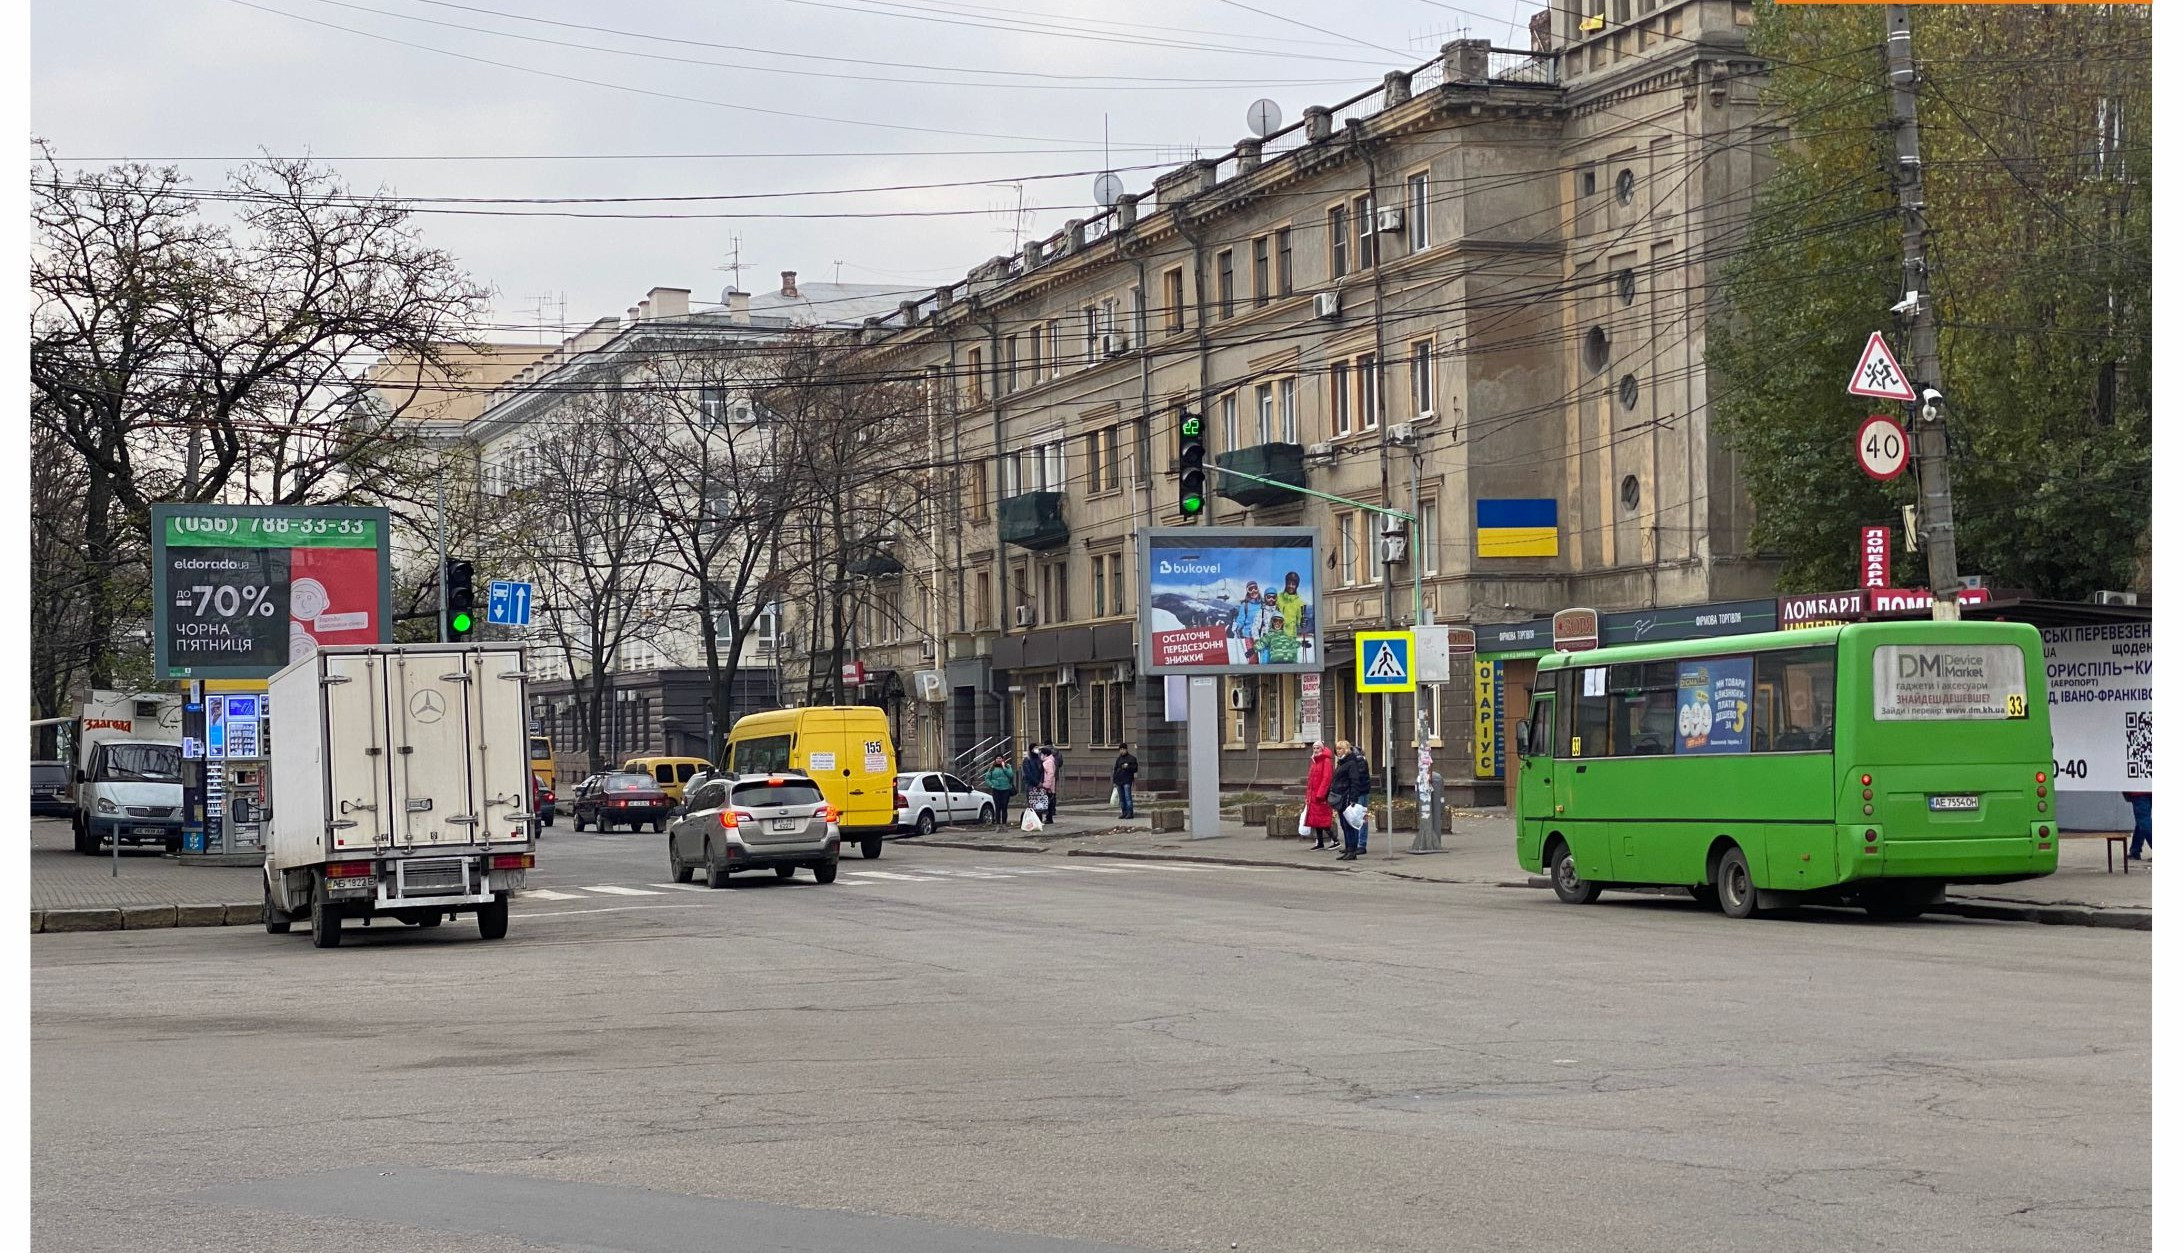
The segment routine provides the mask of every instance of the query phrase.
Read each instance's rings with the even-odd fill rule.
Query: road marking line
[[[1090,873],[1112,874],[1117,873],[1133,873],[1139,868],[1133,867],[1101,867],[1072,865],[1057,867],[1061,869]]]
[[[924,867],[921,872],[926,874],[957,878],[980,879],[1003,879],[1009,877],[1006,873],[986,873],[974,870],[936,867]]]
[[[881,871],[849,871],[843,873],[854,878],[883,880],[921,883],[939,881],[932,878],[899,874]]]
[[[608,885],[584,887],[583,891],[620,896],[641,896],[658,895],[658,892],[647,889]]]
[[[707,892],[712,890],[703,885],[684,883],[659,883],[647,885],[661,889],[697,892]]]
[[[1013,867],[979,866],[974,869],[1006,875],[1029,875],[1050,874],[1059,872],[1056,868],[1048,867]]]
[[[567,893],[544,889],[526,888],[520,894],[521,899],[536,899],[550,901],[562,901],[587,899],[576,893]]]
[[[691,903],[684,905],[657,904],[645,906],[624,906],[552,911],[535,913],[510,913],[509,918],[515,920],[619,912],[651,911],[702,908],[707,906]]]

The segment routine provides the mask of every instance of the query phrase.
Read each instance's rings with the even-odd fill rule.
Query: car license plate
[[[164,834],[164,828],[156,826],[139,826],[132,829],[132,834],[154,836]]]
[[[1976,795],[1935,795],[1929,797],[1929,810],[1937,812],[1950,811],[1974,811],[1979,808],[1980,798]]]
[[[775,832],[792,832],[802,829],[805,820],[793,818],[777,818],[770,820],[770,829]]]
[[[359,877],[340,877],[327,879],[327,885],[330,890],[357,889],[370,889],[374,883],[374,876],[361,876]]]

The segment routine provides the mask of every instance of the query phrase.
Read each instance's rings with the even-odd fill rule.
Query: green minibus
[[[1515,802],[1518,859],[1528,872],[1547,875],[1561,901],[1587,904],[1609,887],[1682,887],[1735,918],[1798,902],[1855,904],[1881,917],[1912,918],[1939,899],[1948,884],[1999,884],[2051,874],[2057,863],[2050,732],[2041,639],[2033,626],[2010,623],[1905,621],[1844,625],[1726,638],[1617,646],[1541,659],[1528,718],[1517,727],[1519,758]]]

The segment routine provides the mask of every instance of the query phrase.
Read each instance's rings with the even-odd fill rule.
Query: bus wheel
[[[1746,858],[1740,848],[1731,847],[1723,853],[1717,868],[1715,886],[1722,912],[1732,919],[1748,919],[1757,912],[1758,893],[1752,882]]]
[[[1602,891],[1600,886],[1583,880],[1579,877],[1573,852],[1564,843],[1556,842],[1549,854],[1549,865],[1553,887],[1558,898],[1566,904],[1588,904],[1594,902]]]

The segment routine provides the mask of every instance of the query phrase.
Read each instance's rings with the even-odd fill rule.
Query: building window
[[[983,350],[979,348],[970,348],[966,355],[966,369],[969,403],[975,405],[984,402],[984,382],[983,378],[984,364]]]
[[[1127,340],[1124,347],[1145,342],[1148,334],[1147,308],[1145,290],[1140,286],[1132,286],[1128,292],[1130,319],[1127,329]]]
[[[1057,686],[1052,689],[1054,693],[1054,727],[1049,742],[1058,748],[1071,745],[1072,705],[1073,689],[1067,686]]]
[[[984,520],[988,513],[988,476],[987,463],[981,459],[966,466],[967,490],[973,520]]]
[[[1271,273],[1270,238],[1261,235],[1252,242],[1252,293],[1254,307],[1262,307],[1270,301],[1272,277]]]
[[[1060,378],[1064,355],[1062,349],[1063,330],[1061,320],[1056,320],[1046,326],[1049,378]]]
[[[992,625],[992,584],[990,571],[981,570],[976,573],[975,586],[975,613],[974,626],[984,628]]]
[[[1216,259],[1216,287],[1219,319],[1226,320],[1234,317],[1235,292],[1234,253],[1231,248],[1218,253]]]
[[[1258,679],[1257,710],[1261,744],[1268,746],[1284,744],[1289,740],[1286,693],[1287,676],[1268,676]]]
[[[1618,386],[1618,396],[1623,408],[1627,410],[1635,410],[1639,399],[1639,385],[1634,374],[1625,374],[1620,380]]]
[[[1624,269],[1617,273],[1615,280],[1617,293],[1621,303],[1625,306],[1632,304],[1636,296],[1637,287],[1634,270]]]
[[[1635,514],[1641,501],[1641,488],[1638,478],[1634,475],[1626,475],[1620,485],[1620,500],[1625,511]]]
[[[1281,443],[1300,444],[1300,424],[1297,403],[1297,379],[1291,376],[1276,381]]]
[[[1276,259],[1275,282],[1277,294],[1284,296],[1294,294],[1294,275],[1292,233],[1290,228],[1284,227],[1274,233]]]
[[[1377,236],[1373,197],[1368,194],[1356,198],[1352,205],[1356,239],[1355,264],[1360,271],[1371,267],[1377,262]]]
[[[1434,345],[1432,339],[1413,341],[1410,347],[1409,367],[1412,415],[1420,416],[1433,410],[1436,390],[1434,382]]]
[[[1265,444],[1274,442],[1276,431],[1275,387],[1272,382],[1258,384],[1255,390],[1258,443]]]
[[[1602,327],[1594,326],[1587,333],[1583,342],[1582,357],[1584,365],[1588,372],[1596,374],[1605,369],[1610,360],[1610,342],[1606,331]]]
[[[1615,184],[1615,195],[1618,203],[1626,206],[1633,202],[1636,178],[1633,170],[1626,168],[1618,173]]]
[[[999,391],[1004,395],[1013,393],[1019,385],[1019,336],[1011,335],[1004,340],[1004,353]]]
[[[1440,527],[1440,510],[1437,500],[1428,499],[1421,502],[1416,526],[1415,555],[1420,571],[1425,574],[1437,574],[1440,568],[1438,562]]]
[[[1041,351],[1044,335],[1042,327],[1035,325],[1027,333],[1025,346],[1027,367],[1024,386],[1036,385],[1042,379],[1041,358]]]
[[[1039,742],[1043,744],[1055,743],[1057,739],[1054,728],[1055,700],[1056,687],[1051,684],[1042,684],[1037,687],[1038,706]]]
[[[1093,747],[1112,747],[1116,737],[1109,716],[1108,694],[1116,685],[1109,681],[1099,680],[1090,684],[1090,742]]]
[[[1230,451],[1241,447],[1237,395],[1231,391],[1219,398],[1219,413],[1222,436],[1222,451]]]
[[[1409,244],[1412,251],[1419,251],[1431,246],[1428,212],[1430,201],[1428,172],[1421,171],[1409,176],[1406,186]]]
[[[1360,581],[1361,559],[1362,555],[1359,546],[1359,514],[1345,511],[1335,514],[1338,553],[1337,557],[1340,580],[1344,586],[1356,586]],[[1326,630],[1323,622],[1319,629]]]
[[[1588,169],[1581,175],[1581,191],[1583,195],[1588,197],[1596,194],[1597,187],[1596,172]]]
[[[1163,275],[1163,289],[1162,308],[1165,328],[1168,334],[1179,334],[1185,330],[1184,289],[1183,272],[1180,267],[1168,269]]]
[[[1105,450],[1102,441],[1102,432],[1092,431],[1084,437],[1086,448],[1089,490],[1095,493],[1101,490],[1105,476],[1104,456]]]
[[[1103,473],[1094,473],[1093,480],[1096,488],[1109,491],[1118,490],[1120,486],[1119,464],[1120,456],[1120,425],[1114,425],[1097,434],[1094,438],[1103,441]]]
[[[1039,568],[1040,586],[1040,619],[1043,626],[1065,622],[1069,619],[1068,592],[1068,572],[1066,559],[1042,563]]]
[[[1363,431],[1376,430],[1379,424],[1377,389],[1378,381],[1375,354],[1363,353],[1355,358],[1354,373],[1356,384],[1356,412],[1358,429]]]
[[[1093,575],[1094,617],[1103,617],[1126,613],[1126,598],[1124,594],[1122,555],[1117,553],[1094,555],[1092,562]]]
[[[1346,361],[1335,361],[1329,369],[1330,425],[1333,435],[1337,437],[1350,434],[1352,424],[1349,367]]]
[[[1348,273],[1348,237],[1347,210],[1340,205],[1327,211],[1327,234],[1329,254],[1329,275],[1331,280],[1339,280]]]
[[[1361,515],[1362,542],[1365,550],[1368,582],[1376,584],[1382,581],[1383,575],[1382,546],[1380,533],[1384,525],[1381,515]]]
[[[1083,351],[1082,364],[1086,369],[1099,361],[1099,308],[1095,305],[1087,305],[1082,308]]]

